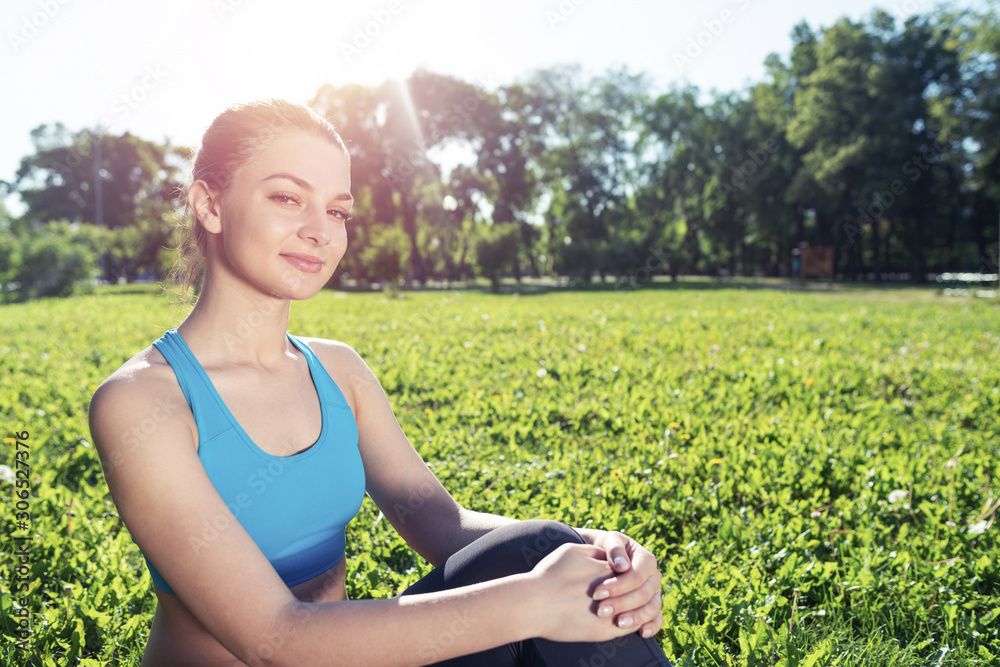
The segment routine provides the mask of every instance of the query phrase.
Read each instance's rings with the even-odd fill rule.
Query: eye
[[[330,215],[337,218],[342,222],[346,223],[351,219],[349,213],[341,209],[330,209],[326,212]]]
[[[285,204],[298,203],[298,199],[291,195],[283,193],[277,193],[270,196],[268,198],[280,204]]]

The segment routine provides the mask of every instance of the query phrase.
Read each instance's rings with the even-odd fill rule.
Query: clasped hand
[[[579,533],[588,544],[564,544],[539,563],[535,572],[549,591],[544,604],[556,626],[548,638],[560,641],[604,641],[637,631],[644,638],[653,637],[662,626],[661,587],[662,577],[658,570],[655,557],[646,549],[620,532],[579,529]]]

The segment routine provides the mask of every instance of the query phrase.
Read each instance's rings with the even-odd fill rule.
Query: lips
[[[298,253],[288,253],[280,255],[295,268],[308,273],[317,273],[322,270],[324,263],[320,258],[311,255]]]

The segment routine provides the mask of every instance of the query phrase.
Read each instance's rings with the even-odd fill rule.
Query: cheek
[[[339,250],[340,256],[342,257],[348,246],[348,234],[346,225],[341,225],[334,230],[332,241],[332,244],[336,246]]]

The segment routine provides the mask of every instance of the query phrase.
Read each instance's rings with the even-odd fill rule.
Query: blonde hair
[[[215,118],[203,135],[201,145],[192,155],[193,169],[188,187],[195,181],[202,180],[212,189],[224,195],[231,184],[236,171],[251,158],[260,147],[280,133],[291,129],[306,131],[328,140],[342,149],[350,165],[350,155],[343,140],[332,124],[311,108],[279,99],[264,99],[248,103],[230,106]],[[204,271],[207,234],[185,202],[184,214],[180,226],[181,235],[176,262],[170,274],[170,282],[180,290],[181,299],[186,301],[192,288],[197,293],[200,289]]]

